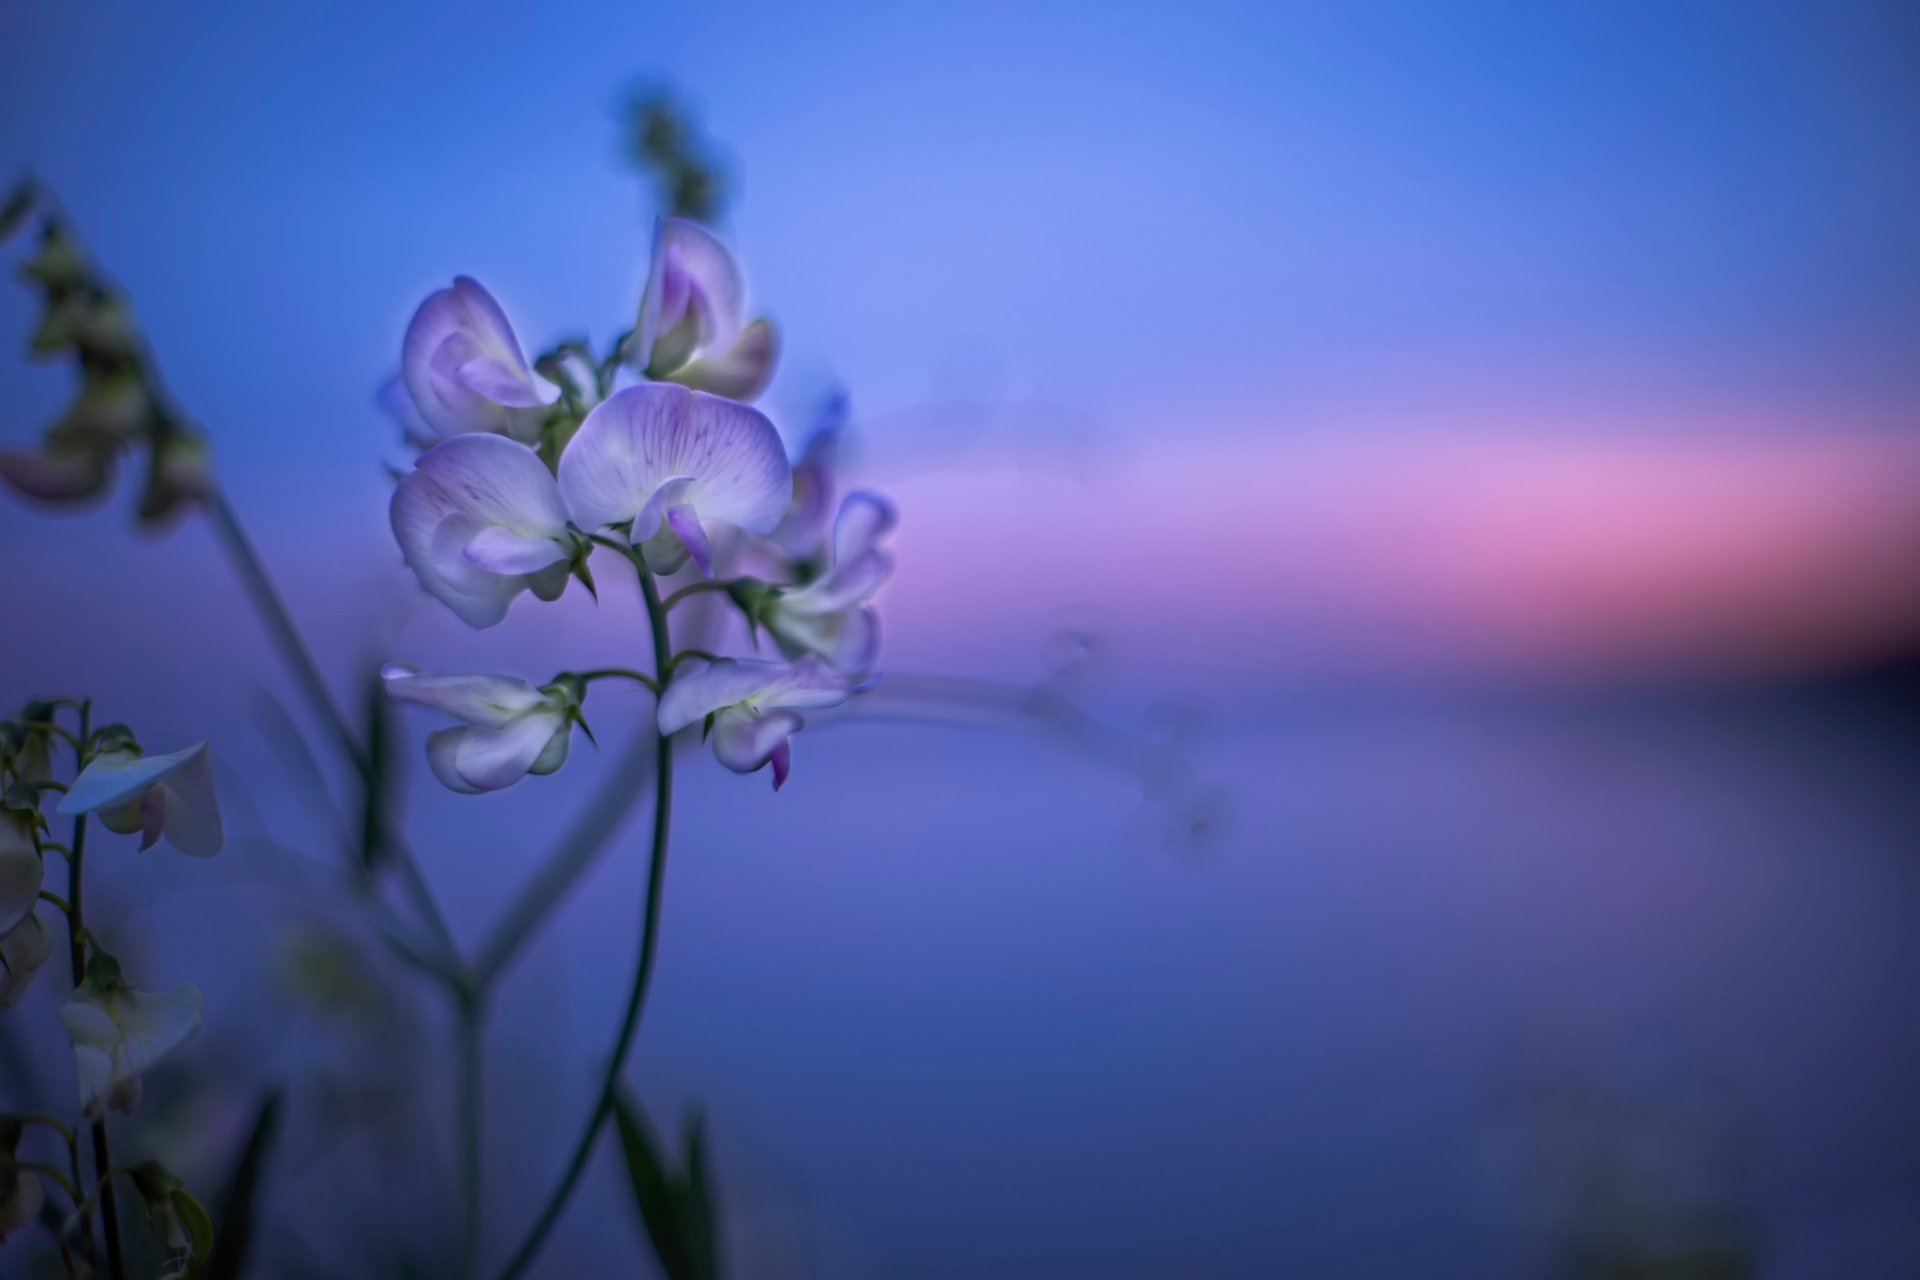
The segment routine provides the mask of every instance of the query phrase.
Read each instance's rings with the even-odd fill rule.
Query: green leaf
[[[686,1178],[684,1197],[686,1232],[695,1275],[703,1280],[716,1280],[721,1273],[717,1218],[710,1174],[707,1165],[703,1118],[696,1113],[688,1118],[685,1142]]]
[[[214,1244],[214,1230],[205,1208],[189,1193],[183,1189],[175,1189],[169,1197],[172,1208],[189,1237],[193,1261],[199,1262],[207,1256]]]
[[[697,1269],[688,1237],[682,1189],[663,1163],[657,1140],[635,1101],[622,1093],[614,1101],[616,1123],[634,1197],[646,1234],[669,1280],[695,1280],[704,1274]]]
[[[246,1262],[253,1228],[254,1206],[267,1155],[276,1136],[282,1103],[280,1092],[272,1091],[263,1100],[221,1200],[221,1225],[203,1267],[195,1273],[195,1280],[239,1280],[246,1272]]]

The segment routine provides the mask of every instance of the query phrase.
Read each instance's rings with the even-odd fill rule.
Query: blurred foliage
[[[712,225],[722,216],[731,193],[729,180],[709,143],[699,135],[691,121],[691,113],[666,89],[648,86],[634,90],[625,109],[626,160],[656,185],[660,212]]]
[[[716,1280],[722,1273],[714,1199],[706,1163],[703,1124],[697,1115],[687,1121],[684,1141],[683,1172],[673,1172],[663,1155],[659,1141],[633,1097],[622,1094],[615,1099],[615,1116],[630,1183],[643,1227],[668,1280]]]

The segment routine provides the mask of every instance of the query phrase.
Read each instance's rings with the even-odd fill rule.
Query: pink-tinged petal
[[[0,453],[0,478],[23,496],[49,503],[80,502],[102,497],[110,486],[114,471],[115,455],[112,450],[100,447],[77,447],[73,448],[52,448],[40,453]]]
[[[833,538],[836,563],[848,561],[876,548],[878,541],[892,530],[897,521],[897,513],[893,505],[884,497],[868,491],[857,491],[846,495],[836,518]]]
[[[745,282],[732,255],[712,233],[698,223],[682,218],[663,218],[657,226],[651,270],[643,301],[636,351],[642,366],[651,361],[657,339],[676,327],[690,310],[700,323],[696,351],[710,347],[725,349],[734,345],[744,319]]]
[[[502,310],[488,292],[472,279],[460,276],[452,287],[432,293],[412,318],[403,344],[402,380],[421,417],[443,436],[472,432],[507,432],[524,436],[538,427],[538,415],[528,411],[557,400],[559,390],[533,373]]]
[[[559,487],[569,513],[583,529],[593,530],[638,517],[665,483],[678,477],[690,480],[677,500],[694,508],[704,520],[717,520],[760,534],[775,527],[791,497],[790,469],[777,432],[765,416],[745,405],[667,383],[649,383],[620,391],[591,411],[559,462]],[[636,539],[651,535],[652,530],[635,528]]]
[[[667,375],[673,382],[740,402],[750,402],[759,397],[771,379],[778,359],[779,344],[776,330],[768,320],[760,319],[747,326],[729,348],[719,354],[698,359]]]
[[[499,728],[465,728],[439,731],[428,738],[429,761],[441,781],[455,790],[470,793],[501,789],[523,778],[548,749],[554,737],[566,726],[565,716],[557,712],[536,711],[520,717]]]
[[[709,579],[713,577],[713,560],[711,547],[698,515],[691,506],[677,505],[667,508],[666,522],[685,547],[689,556],[702,576]]]
[[[768,755],[772,770],[773,788],[776,792],[782,788],[791,770],[791,749],[789,740],[783,738]]]
[[[506,575],[530,574],[567,559],[566,551],[551,538],[525,536],[493,525],[481,530],[463,549],[464,556],[472,563],[491,572]]]
[[[73,781],[56,808],[58,813],[73,815],[136,803],[147,788],[197,770],[210,768],[210,748],[205,741],[176,752],[155,756],[139,756],[123,751],[106,752],[94,758]]]
[[[725,711],[716,717],[711,740],[716,757],[723,766],[737,773],[749,773],[765,766],[790,735],[804,726],[804,718],[792,711],[778,709],[759,714],[736,706]]]
[[[546,704],[547,698],[527,681],[514,677],[478,672],[422,673],[393,663],[382,668],[381,675],[388,697],[441,711],[473,725],[497,729]]]

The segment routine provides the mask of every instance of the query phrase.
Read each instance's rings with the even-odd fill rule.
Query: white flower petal
[[[203,765],[210,748],[204,741],[179,751],[160,756],[137,756],[130,752],[107,752],[95,757],[75,779],[57,807],[60,814],[81,814],[137,802],[148,788]]]
[[[549,699],[528,682],[517,677],[475,672],[422,673],[395,663],[382,667],[381,675],[387,694],[394,699],[439,710],[475,726],[498,728],[547,703]]]
[[[681,477],[691,478],[677,501],[694,508],[702,519],[728,523],[761,534],[776,526],[791,499],[790,468],[777,433],[765,416],[745,405],[667,383],[650,383],[622,390],[593,409],[559,461],[559,488],[572,519],[589,532],[639,516],[666,481]],[[653,529],[635,529],[636,538],[651,536]]]
[[[20,820],[10,812],[0,812],[0,936],[6,935],[29,917],[36,906],[44,875],[43,859]]]
[[[846,495],[835,519],[833,542],[836,562],[846,562],[874,549],[881,538],[891,531],[897,522],[897,513],[892,503],[880,495],[867,491],[857,491]]]
[[[565,716],[558,712],[534,711],[498,728],[468,728],[443,731],[429,737],[429,756],[436,775],[451,788],[468,793],[497,790],[521,780],[542,758],[557,735],[568,726]]]

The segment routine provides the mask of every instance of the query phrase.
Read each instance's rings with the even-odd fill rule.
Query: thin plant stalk
[[[650,986],[657,948],[670,827],[673,755],[669,742],[655,730],[655,812],[641,942],[636,967],[615,1045],[591,1113],[562,1176],[518,1251],[500,1275],[499,1280],[513,1280],[526,1272],[557,1222],[589,1163],[597,1138],[611,1113]],[[638,557],[629,553],[638,573],[650,623],[656,670],[663,678],[670,666],[671,646],[667,617],[652,577]]]

